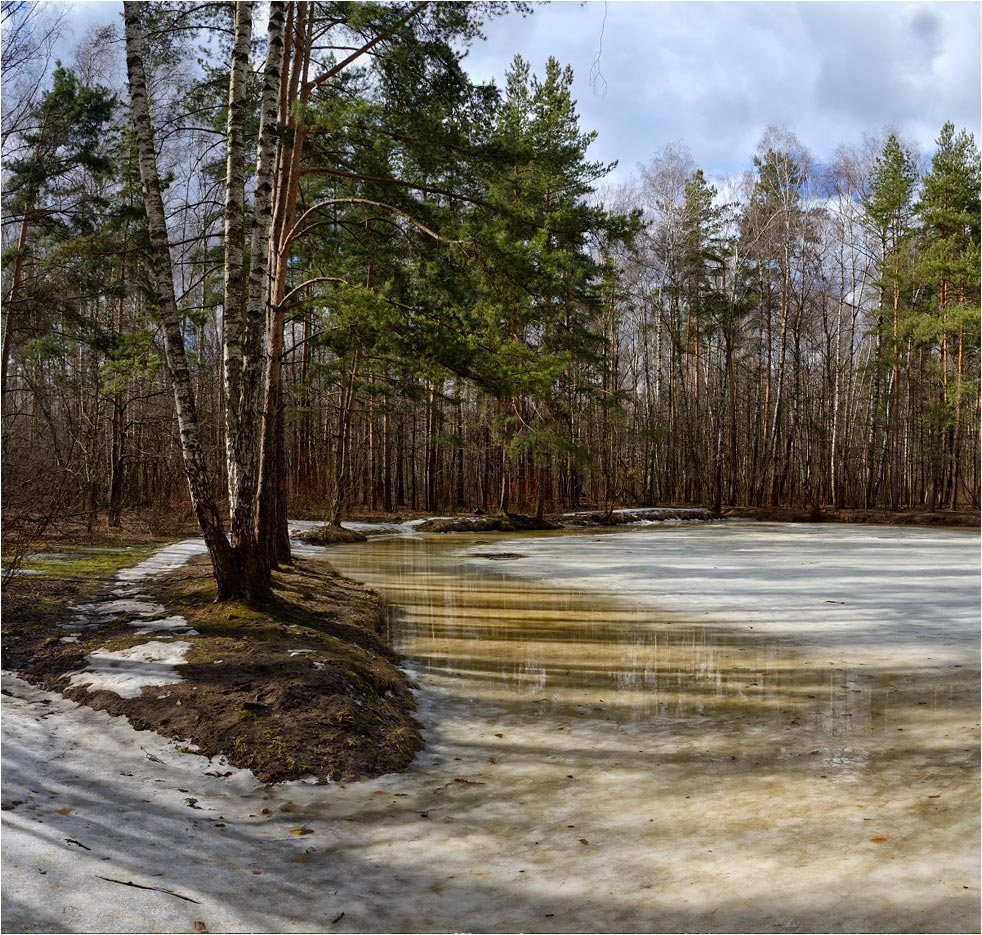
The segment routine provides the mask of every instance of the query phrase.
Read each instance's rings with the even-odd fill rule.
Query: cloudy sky
[[[549,53],[574,67],[578,105],[584,126],[600,131],[594,158],[621,161],[620,175],[629,175],[669,143],[683,143],[709,175],[724,176],[747,168],[762,133],[772,125],[792,130],[818,158],[828,158],[840,143],[860,143],[865,134],[889,124],[927,151],[947,119],[979,136],[980,100],[980,4],[969,2],[896,3],[892,2],[611,2],[553,2],[537,8],[531,17],[508,16],[487,26],[488,43],[470,53],[469,65],[477,77],[500,75],[514,51],[522,54],[540,71]],[[601,77],[590,81],[595,61]]]
[[[943,123],[949,119],[980,137],[981,42],[979,2],[658,2],[555,0],[537,5],[532,16],[507,15],[486,25],[487,42],[476,45],[465,61],[474,77],[500,82],[515,52],[523,55],[540,75],[549,54],[574,67],[576,95],[584,128],[599,131],[591,158],[620,162],[615,179],[625,180],[669,143],[683,143],[706,173],[719,178],[748,168],[759,139],[769,125],[793,130],[819,160],[829,158],[839,144],[861,144],[864,135],[889,125],[922,150],[930,151]],[[79,36],[92,21],[112,19],[122,4],[93,1],[74,4],[75,31]]]

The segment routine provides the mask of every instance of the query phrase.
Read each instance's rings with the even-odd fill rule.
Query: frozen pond
[[[214,778],[215,765],[95,713],[53,700],[34,724],[29,715],[45,698],[18,685],[5,710],[5,797],[30,795],[40,818],[5,812],[5,931],[190,931],[199,920],[209,931],[444,932],[979,931],[979,536],[968,532],[869,527],[716,525],[503,536],[400,536],[328,550],[339,570],[377,586],[392,603],[396,638],[417,680],[427,748],[406,773],[343,787],[295,783],[267,789],[242,772]],[[20,905],[41,878],[46,886],[41,917]],[[161,889],[121,890],[120,880]]]

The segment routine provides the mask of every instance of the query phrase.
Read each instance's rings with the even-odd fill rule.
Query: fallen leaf
[[[295,857],[297,858],[293,858],[292,862],[297,863],[305,863],[307,862],[306,858],[300,857]]]
[[[386,795],[386,792],[382,790],[377,790],[372,793],[372,795],[377,796]]]
[[[495,733],[494,736],[498,738],[503,738],[504,734],[502,733]]]
[[[194,923],[195,932],[202,933],[206,933],[207,929],[205,923],[200,920],[196,920]]]
[[[305,827],[300,827],[302,828],[290,829],[290,833],[294,835],[305,835],[313,833],[313,830]]]
[[[57,813],[64,816],[71,814],[71,809],[66,807],[61,809],[57,810]]]
[[[579,839],[578,839],[580,844],[583,845],[588,845],[589,843],[588,839],[581,838]]]
[[[870,839],[872,843],[882,843],[888,840],[887,838],[882,836],[878,836]]]
[[[936,799],[941,797],[940,794],[935,794],[937,795],[932,795],[926,796],[930,799]]]

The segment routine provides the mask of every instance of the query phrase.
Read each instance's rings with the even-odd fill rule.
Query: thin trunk
[[[351,416],[356,395],[356,383],[358,376],[358,355],[357,350],[353,356],[350,370],[345,381],[345,374],[342,360],[342,378],[339,387],[339,404],[338,429],[336,438],[334,471],[335,477],[334,491],[328,520],[331,525],[339,526],[341,522],[341,515],[348,492],[348,482],[350,457],[348,453],[349,447]]]
[[[294,5],[273,3],[270,7],[289,6],[289,12],[280,49],[281,68],[277,85],[279,123],[292,131],[289,142],[280,147],[272,176],[275,208],[267,247],[272,268],[272,276],[267,335],[267,367],[263,412],[263,433],[260,492],[260,534],[272,562],[290,561],[287,513],[285,446],[283,438],[274,438],[273,433],[282,433],[285,423],[283,382],[282,378],[286,287],[290,256],[289,250],[299,190],[300,160],[303,145],[305,108],[308,93],[306,78],[309,67],[313,24],[306,1]]]
[[[182,454],[194,511],[203,535],[212,563],[220,601],[240,595],[242,583],[232,550],[226,537],[223,521],[213,495],[211,479],[202,448],[195,400],[176,300],[165,213],[156,163],[154,134],[150,117],[139,20],[139,4],[128,0],[124,5],[128,82],[149,233],[153,285],[163,326],[166,362],[173,387],[180,434]]]
[[[245,241],[245,154],[244,127],[248,117],[247,84],[249,72],[249,55],[252,30],[252,3],[243,1],[235,6],[235,34],[230,75],[228,101],[224,244],[223,337],[226,445],[226,455],[233,547],[237,547],[243,539],[254,535],[250,522],[242,529],[243,512],[239,507],[240,490],[238,483],[239,459],[242,442],[240,438],[241,380],[243,361],[242,336],[244,293],[243,277]],[[251,411],[244,415],[250,419]]]

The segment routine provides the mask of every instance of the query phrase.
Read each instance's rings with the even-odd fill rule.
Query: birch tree
[[[242,581],[237,562],[227,538],[223,519],[214,495],[213,479],[204,455],[194,390],[189,369],[181,319],[177,305],[167,223],[157,165],[155,136],[150,114],[144,58],[140,4],[130,0],[124,4],[127,70],[133,128],[137,147],[149,236],[152,286],[162,323],[166,361],[173,388],[183,459],[194,512],[202,532],[212,562],[220,601],[241,594]]]

